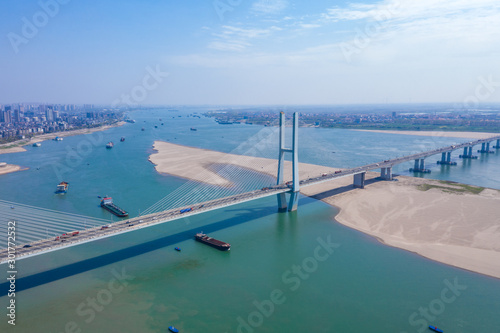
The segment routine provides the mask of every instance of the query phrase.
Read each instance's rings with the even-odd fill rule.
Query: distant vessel
[[[104,197],[101,201],[101,207],[102,207],[109,211],[113,214],[119,217],[124,217],[128,216],[128,213],[114,204],[112,198],[110,197]]]
[[[192,127],[189,129],[192,131],[197,131],[197,129]]]
[[[135,123],[136,121],[132,119],[126,119],[125,121],[129,123]]]
[[[63,141],[63,138],[58,136],[57,135],[54,139],[54,141]]]
[[[429,329],[436,332],[441,333],[443,333],[443,330],[440,329],[435,326],[429,326]]]
[[[177,333],[179,332],[179,330],[173,326],[169,326],[168,328],[170,332]]]
[[[142,128],[141,131],[145,131],[145,128]]]
[[[222,251],[226,251],[230,250],[230,244],[228,243],[223,242],[210,237],[203,233],[198,233],[195,235],[195,239],[200,242],[204,243],[208,245],[218,249]]]
[[[114,146],[113,142],[109,142],[106,144],[106,148],[110,149],[114,147]]]
[[[41,143],[35,143],[34,142],[33,147],[40,147],[41,145]]]
[[[121,137],[120,141],[123,142],[125,141],[125,137]]]
[[[182,250],[178,247],[175,247],[175,250],[180,252]]]
[[[58,194],[67,193],[69,183],[62,181],[64,182],[59,183],[57,186],[55,193]]]

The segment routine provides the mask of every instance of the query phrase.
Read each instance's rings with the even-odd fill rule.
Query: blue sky
[[[111,104],[134,92],[143,92],[135,102],[146,104],[323,104],[436,102],[461,103],[465,101],[500,102],[500,3],[496,0],[415,0],[351,1],[231,0],[145,1],[131,0],[90,2],[74,0],[11,1],[0,3],[0,103],[30,102]],[[141,89],[150,70],[164,72],[159,80],[146,79],[148,90]],[[32,24],[37,31],[27,29]]]

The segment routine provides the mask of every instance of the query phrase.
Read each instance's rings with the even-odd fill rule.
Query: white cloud
[[[250,41],[268,36],[275,31],[280,31],[281,28],[274,26],[265,29],[253,28],[244,28],[225,25],[220,33],[214,33],[213,35],[216,39],[209,44],[209,48],[222,51],[242,51],[252,45]]]
[[[252,4],[252,10],[255,12],[262,14],[275,14],[279,13],[285,9],[286,9],[288,5],[288,1],[284,0],[258,0]]]

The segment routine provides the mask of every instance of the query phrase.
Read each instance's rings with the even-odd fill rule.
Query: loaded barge
[[[203,233],[198,233],[195,235],[195,239],[200,242],[204,243],[208,245],[218,249],[222,251],[226,251],[230,250],[230,244],[228,243],[223,242],[210,237]]]
[[[114,204],[111,197],[104,197],[101,201],[101,206],[113,214],[119,217],[127,217],[128,213]]]

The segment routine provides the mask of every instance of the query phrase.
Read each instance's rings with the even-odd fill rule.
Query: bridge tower
[[[277,185],[283,184],[284,180],[284,175],[285,153],[288,152],[292,154],[292,176],[293,174],[292,182],[293,184],[289,203],[287,204],[285,192],[278,194],[278,207],[280,211],[291,211],[295,211],[297,208],[300,189],[299,183],[298,162],[298,113],[295,111],[293,118],[293,133],[292,148],[285,148],[285,116],[284,112],[280,112],[279,131],[279,155],[278,164]]]

